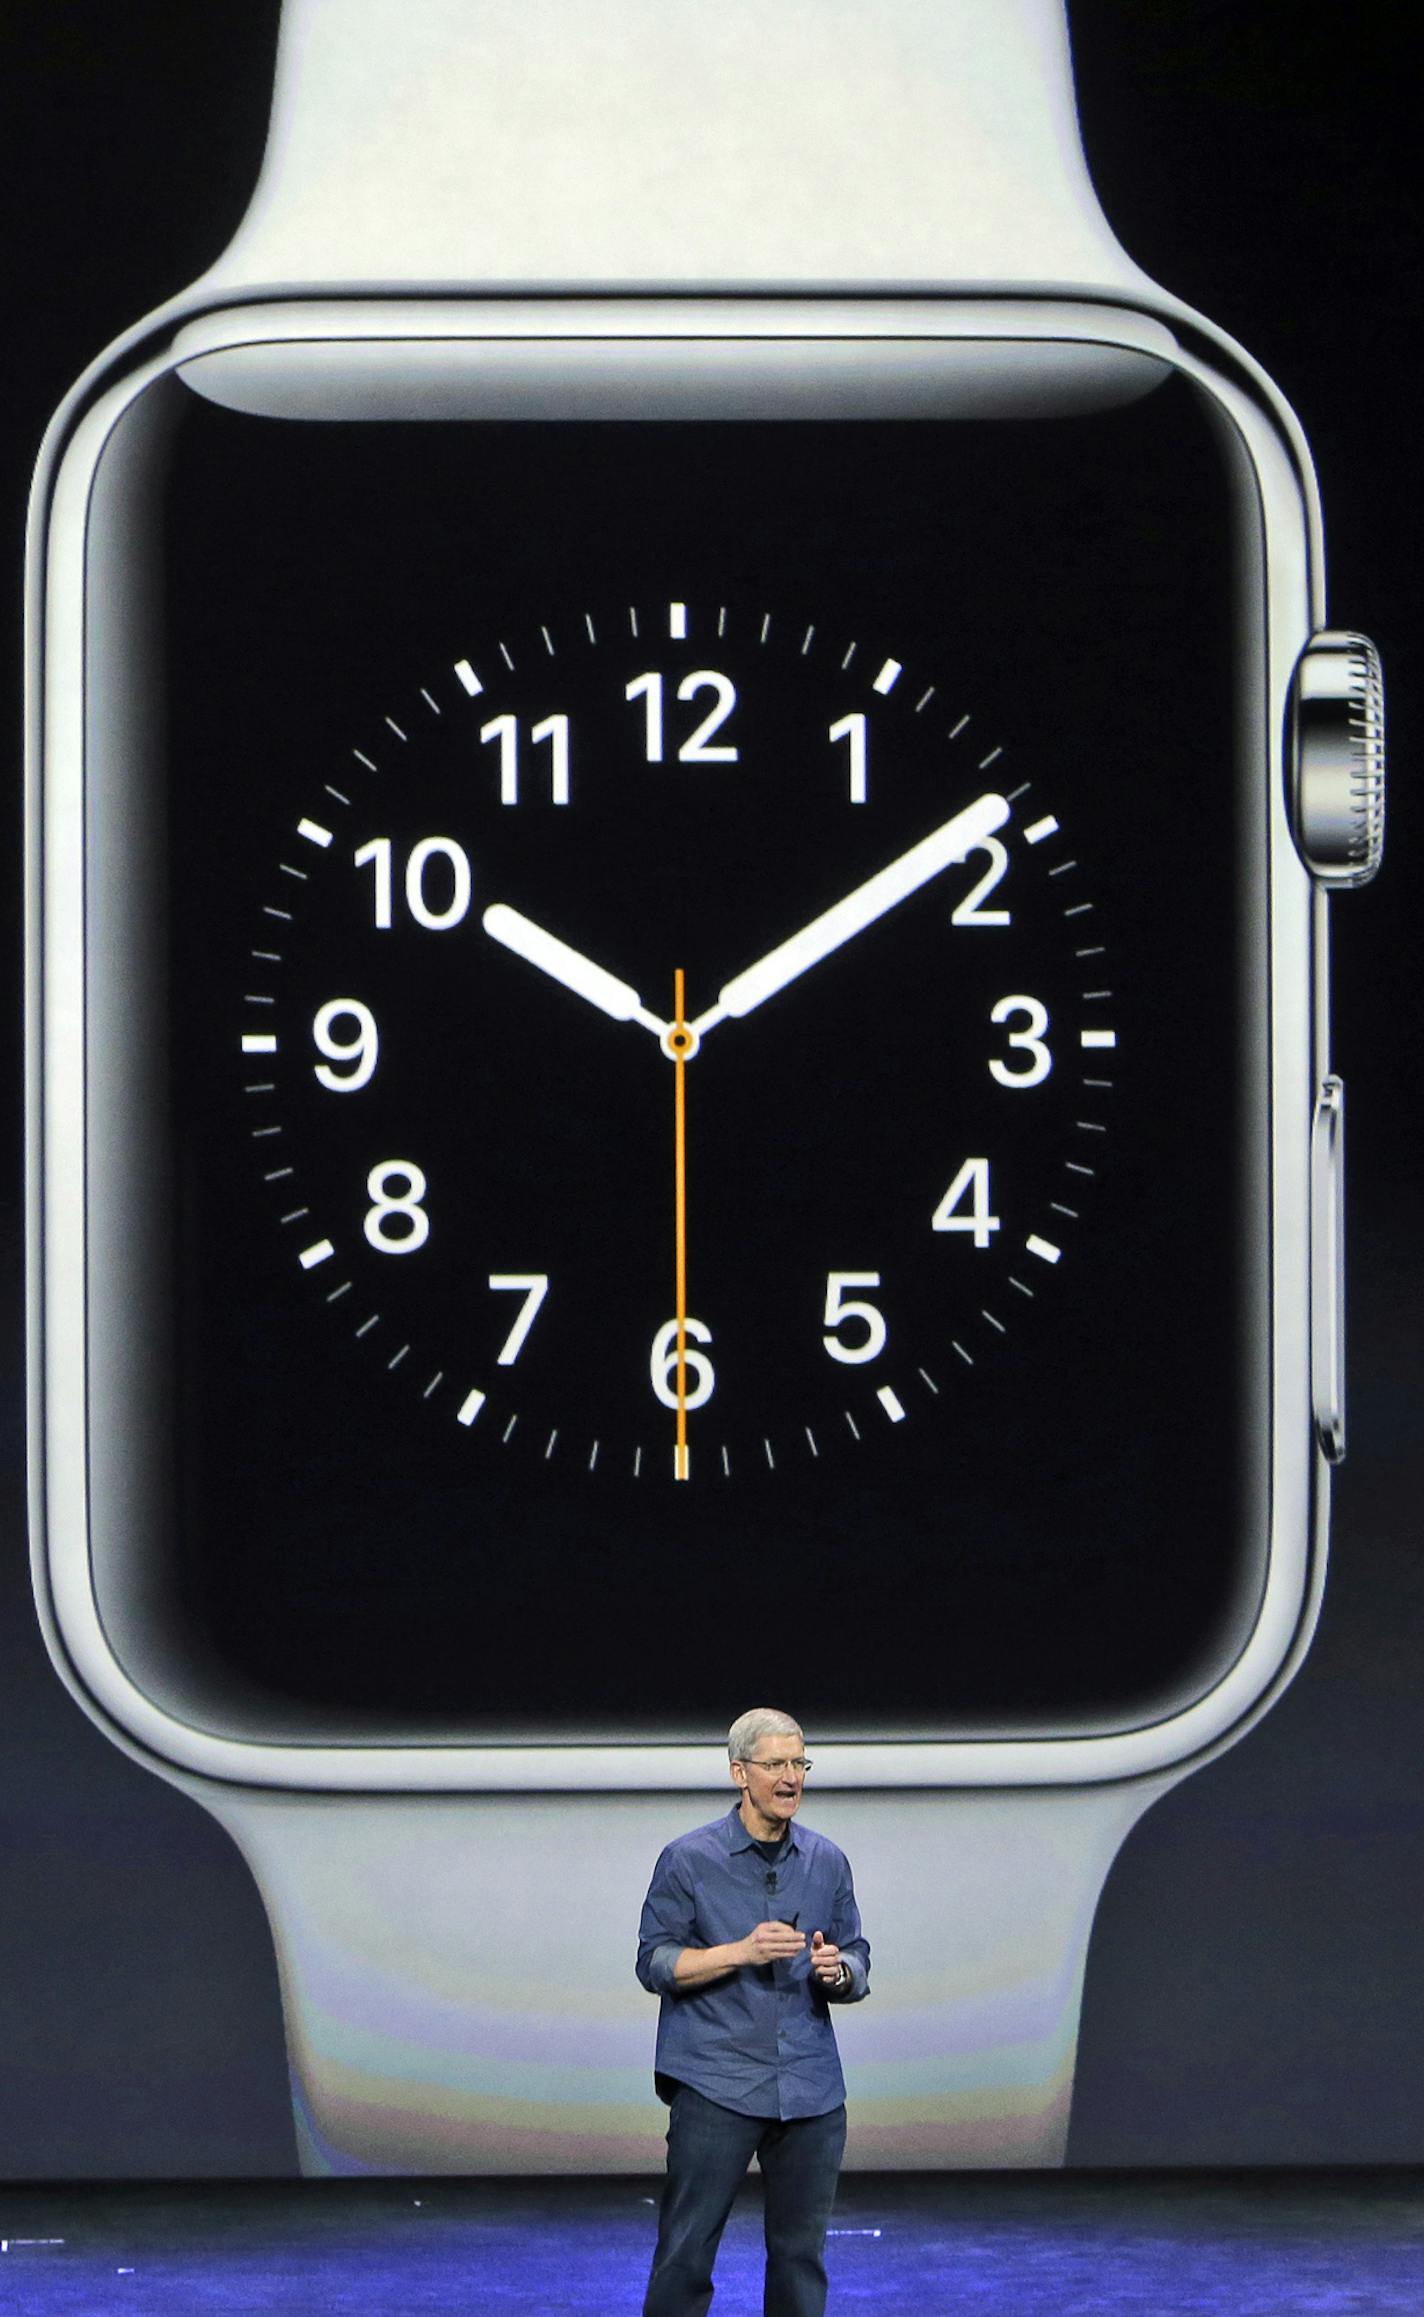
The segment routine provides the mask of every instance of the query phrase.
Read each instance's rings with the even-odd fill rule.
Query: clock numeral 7
[[[736,744],[712,742],[714,737],[732,713],[738,701],[734,684],[725,675],[711,670],[697,670],[684,677],[677,686],[677,700],[690,703],[700,692],[714,692],[716,702],[677,751],[678,761],[692,763],[737,761],[740,753]],[[630,681],[625,688],[625,698],[630,702],[642,698],[645,708],[645,755],[650,764],[664,761],[664,713],[665,681],[662,674],[653,670]]]
[[[434,835],[417,841],[410,850],[404,871],[404,897],[412,920],[426,930],[443,931],[452,928],[466,916],[470,904],[472,880],[469,858],[457,840]],[[393,846],[389,837],[377,837],[354,851],[355,866],[372,868],[375,929],[390,930],[393,924],[394,904]],[[440,901],[438,881],[435,886],[436,898],[433,902],[426,875],[433,861],[444,862],[447,897]]]
[[[497,1365],[512,1365],[518,1357],[548,1291],[548,1274],[490,1274],[487,1282],[492,1291],[521,1293],[523,1299],[519,1311],[497,1356]]]
[[[850,1288],[879,1288],[881,1281],[878,1273],[829,1272],[828,1276],[823,1316],[826,1331],[834,1330],[847,1322],[857,1323],[867,1330],[862,1341],[848,1343],[833,1332],[823,1334],[824,1348],[831,1358],[843,1364],[861,1364],[874,1359],[883,1351],[888,1337],[887,1323],[879,1309],[868,1301],[848,1296],[845,1291]]]

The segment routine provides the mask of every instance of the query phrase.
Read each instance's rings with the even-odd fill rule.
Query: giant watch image
[[[316,2168],[626,2166],[646,2151],[635,2086],[636,2005],[551,2094],[540,2073],[540,1995],[489,1967],[491,1921],[527,1964],[560,1844],[599,1852],[589,2018],[617,1964],[624,1890],[672,1789],[700,1784],[722,1704],[773,1673],[813,1730],[826,1825],[849,1828],[873,1890],[920,1878],[861,2051],[860,2162],[1047,2161],[1062,2153],[1078,1980],[1095,1894],[1120,1836],[1157,1793],[1260,1715],[1309,1645],[1331,1458],[1338,1454],[1338,1125],[1317,953],[1326,882],[1358,882],[1378,859],[1381,727],[1370,648],[1326,630],[1314,477],[1292,414],[1240,349],[1137,277],[1097,223],[1059,269],[967,251],[955,295],[921,252],[895,283],[784,282],[769,258],[741,297],[711,253],[675,288],[645,253],[568,295],[530,289],[535,258],[492,283],[466,252],[352,274],[339,243],[274,292],[272,251],[233,261],[97,365],[55,424],[37,498],[33,965],[37,1592],[56,1663],[101,1726],[233,1827],[268,1894],[283,1967],[306,2157]],[[1059,10],[1024,4],[977,69],[1064,71]],[[304,72],[339,31],[329,7],[287,14]],[[456,2028],[441,1994],[473,1935],[487,1964]],[[1016,1913],[1038,1944],[1004,1965]],[[948,47],[982,37],[948,8]]]

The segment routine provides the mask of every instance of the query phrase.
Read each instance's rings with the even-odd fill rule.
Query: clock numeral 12
[[[737,702],[736,688],[727,676],[712,670],[697,670],[684,677],[677,686],[677,700],[690,703],[699,693],[710,691],[716,695],[714,705],[677,751],[678,761],[692,763],[738,761],[739,751],[735,744],[713,742],[713,737],[732,714]],[[665,681],[662,674],[652,670],[628,682],[624,697],[631,702],[641,698],[645,706],[645,755],[650,764],[664,761],[664,711]]]

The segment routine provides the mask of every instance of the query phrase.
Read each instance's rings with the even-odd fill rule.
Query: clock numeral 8
[[[367,1177],[367,1192],[372,1204],[365,1215],[363,1227],[366,1239],[375,1250],[390,1255],[407,1255],[424,1246],[430,1235],[430,1221],[423,1204],[428,1186],[423,1171],[412,1162],[396,1159],[377,1163]]]

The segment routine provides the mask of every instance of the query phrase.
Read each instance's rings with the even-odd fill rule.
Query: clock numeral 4
[[[831,1331],[848,1322],[866,1328],[863,1340],[848,1343],[832,1331],[823,1334],[824,1348],[831,1358],[844,1364],[862,1364],[876,1358],[884,1349],[888,1335],[887,1323],[879,1309],[867,1301],[847,1295],[846,1290],[853,1288],[880,1288],[880,1275],[875,1273],[829,1272],[828,1276],[823,1316],[825,1328]]]
[[[1008,1044],[1028,1057],[1023,1065],[1015,1069],[1009,1061],[991,1057],[988,1067],[996,1081],[1007,1088],[1022,1090],[1039,1084],[1051,1073],[1052,1056],[1044,1038],[1050,1019],[1048,1011],[1036,998],[1022,995],[1004,997],[993,1007],[990,1017],[992,1023],[1001,1026],[1022,1014],[1026,1027],[1009,1032]]]
[[[674,1318],[659,1328],[653,1339],[650,1358],[650,1378],[654,1394],[663,1406],[675,1410],[678,1406],[677,1372],[680,1365],[678,1347],[678,1322]],[[706,1404],[715,1389],[715,1373],[711,1362],[704,1352],[685,1347],[681,1363],[686,1370],[683,1404],[690,1412]],[[688,1317],[684,1324],[686,1343],[709,1344],[712,1340],[711,1330],[696,1318]]]
[[[335,998],[320,1005],[312,1024],[313,1043],[327,1061],[313,1065],[316,1078],[324,1088],[335,1093],[354,1093],[370,1083],[379,1056],[379,1037],[375,1018],[367,1005],[353,998]],[[346,1021],[355,1024],[355,1036],[339,1036],[338,1025]]]
[[[712,670],[697,670],[684,677],[677,686],[677,700],[688,703],[709,690],[715,695],[713,705],[677,751],[678,761],[692,763],[738,761],[739,751],[735,744],[713,742],[713,737],[732,714],[737,702],[736,688],[727,676]],[[642,698],[645,709],[645,756],[650,764],[664,761],[665,681],[662,674],[653,670],[630,681],[625,688],[625,698],[631,702]]]
[[[935,1232],[970,1232],[976,1249],[988,1249],[992,1234],[1000,1228],[1000,1219],[990,1211],[990,1167],[987,1158],[973,1157],[963,1162],[933,1214],[932,1227]]]
[[[470,904],[472,881],[469,859],[459,842],[439,835],[421,839],[411,848],[404,870],[404,895],[410,918],[423,929],[444,932],[465,918]],[[393,846],[389,837],[377,837],[355,851],[354,864],[373,870],[374,928],[387,931],[393,926],[394,902]],[[427,883],[427,874],[433,862],[444,863],[444,876]]]
[[[366,1189],[372,1203],[364,1217],[363,1230],[368,1243],[377,1251],[389,1255],[409,1255],[425,1245],[430,1235],[430,1221],[423,1204],[428,1189],[423,1171],[411,1161],[393,1159],[377,1163],[368,1173]]]

